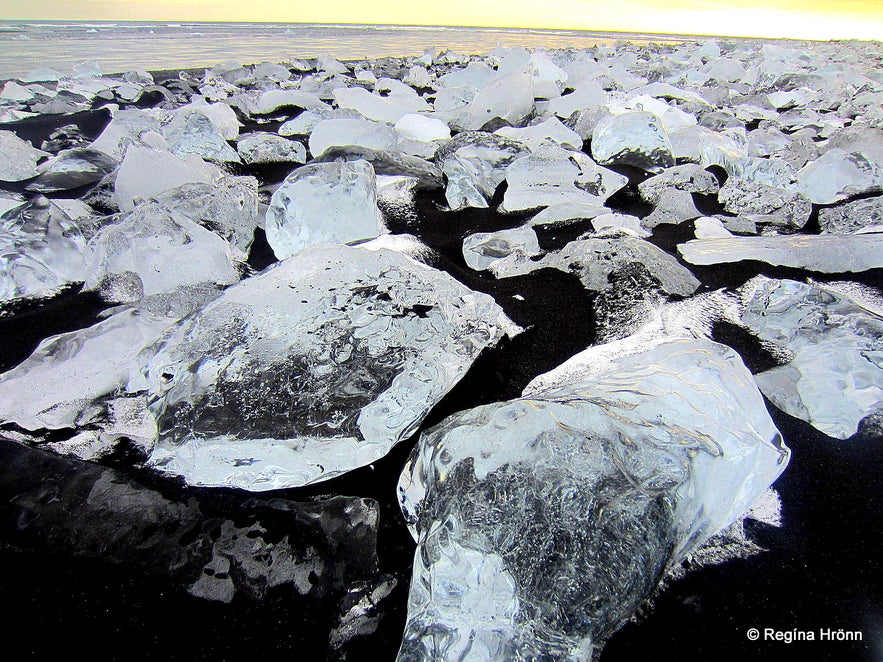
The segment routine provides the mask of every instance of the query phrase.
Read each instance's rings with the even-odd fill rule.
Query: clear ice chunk
[[[599,108],[606,105],[608,101],[607,92],[595,81],[577,85],[572,92],[550,100],[548,107],[549,112],[563,119],[568,119],[575,113],[590,108]]]
[[[719,191],[719,184],[717,178],[697,164],[688,163],[666,169],[661,173],[648,178],[638,185],[638,190],[643,200],[655,206],[667,189],[673,189],[705,195],[713,195]]]
[[[176,113],[172,122],[163,128],[163,132],[172,153],[180,156],[197,155],[207,160],[222,163],[228,162],[239,163],[240,159],[238,154],[227,142],[222,132],[209,117],[197,110],[185,113]]]
[[[243,162],[248,165],[274,163],[295,163],[302,164],[306,162],[306,149],[300,142],[289,140],[279,135],[263,132],[254,132],[241,136],[237,141],[237,151]]]
[[[578,151],[582,149],[583,140],[576,132],[562,124],[560,120],[554,117],[541,122],[523,128],[511,127],[502,127],[493,133],[521,143],[534,150],[543,145],[553,144]]]
[[[398,135],[392,127],[386,124],[365,119],[325,119],[318,122],[310,133],[308,144],[310,154],[315,158],[321,157],[325,152],[335,147],[363,147],[378,151],[386,151],[396,149],[399,140]]]
[[[30,142],[21,139],[14,133],[10,131],[0,131],[0,181],[9,182],[18,182],[36,177],[40,172],[36,164],[46,157],[50,158],[51,154],[35,148]]]
[[[468,207],[487,208],[498,186],[506,179],[506,167],[516,159],[529,153],[528,148],[520,142],[484,132],[468,131],[458,134],[444,145],[436,154],[435,161],[440,165],[447,182],[445,194],[450,209],[455,211]]]
[[[28,184],[27,190],[47,193],[73,189],[96,183],[102,179],[116,168],[117,162],[111,157],[102,152],[90,149],[72,149],[62,151],[54,158],[38,167],[40,174],[34,181]]]
[[[89,242],[91,253],[86,284],[88,288],[99,289],[104,280],[115,275],[134,274],[140,278],[145,296],[171,292],[182,286],[210,283],[227,286],[240,280],[234,263],[230,244],[216,234],[204,228],[182,214],[152,199],[142,203],[117,221],[101,229]]]
[[[655,590],[665,573],[706,539],[739,518],[784,470],[790,454],[769,416],[750,374],[734,350],[710,341],[660,339],[648,345],[622,341],[591,348],[528,385],[521,398],[457,413],[423,434],[399,480],[400,504],[417,543],[404,637],[398,660],[593,660],[607,640]]]
[[[511,259],[513,255],[517,255],[519,259],[529,258],[541,254],[537,236],[531,226],[526,225],[516,228],[487,233],[477,233],[466,236],[463,241],[462,253],[466,264],[472,269],[480,271],[487,269],[500,260]]]
[[[0,302],[18,298],[49,296],[60,288],[85,280],[87,274],[86,263],[89,258],[89,251],[84,238],[76,223],[58,206],[43,196],[37,196],[26,204],[17,206],[0,216]]]
[[[156,340],[173,320],[128,308],[88,328],[51,337],[43,340],[27,360],[0,376],[0,420],[17,425],[30,431],[100,427],[106,423],[109,412],[103,401],[127,384],[131,364],[142,349]],[[87,453],[91,458],[100,453],[93,448]]]
[[[864,234],[860,235],[803,235],[757,236],[691,240],[678,246],[678,251],[687,262],[697,265],[706,265],[737,262],[744,260],[757,260],[771,265],[798,268],[824,273],[860,272],[883,267],[883,234]]]
[[[544,146],[530,154],[514,161],[506,168],[506,180],[508,185],[500,210],[504,212],[524,211],[554,204],[572,202],[601,206],[607,198],[627,184],[628,178],[601,166],[584,153],[566,150],[557,146]]]
[[[247,115],[269,115],[283,108],[290,107],[301,108],[307,110],[330,110],[330,106],[314,94],[301,90],[290,89],[286,90],[278,89],[272,89],[261,93],[240,95],[230,101],[231,105],[239,106]]]
[[[119,161],[123,161],[128,147],[133,144],[142,144],[145,134],[157,136],[162,136],[162,127],[158,119],[143,111],[134,109],[116,111],[110,122],[101,133],[87,148],[104,153]]]
[[[675,188],[669,188],[662,193],[652,212],[641,220],[641,224],[646,228],[653,228],[661,224],[671,224],[675,225],[698,218],[701,214],[696,207],[691,193]]]
[[[799,170],[797,174],[798,189],[814,204],[828,204],[837,202],[865,193],[883,190],[883,170],[861,152],[848,153],[841,149],[835,148],[829,150],[818,159],[809,163]]]
[[[572,224],[594,218],[600,215],[610,213],[609,209],[599,204],[573,203],[558,203],[547,207],[532,217],[528,223],[533,227],[552,227]]]
[[[493,120],[503,120],[514,126],[521,125],[534,110],[534,78],[531,70],[526,68],[516,70],[497,77],[490,84],[479,91],[466,107],[441,116],[462,130],[479,130]]]
[[[383,97],[378,94],[374,94],[361,87],[334,89],[334,98],[336,105],[340,108],[355,110],[367,119],[374,121],[394,124],[407,114],[431,111],[430,105],[422,98],[416,95],[408,96],[400,94]]]
[[[259,212],[258,182],[254,177],[240,176],[224,176],[210,184],[200,183],[184,184],[156,195],[154,198],[166,207],[187,217],[225,239],[244,257],[252,243],[255,230],[263,220]]]
[[[394,129],[402,138],[422,142],[430,142],[440,140],[447,140],[451,138],[450,128],[440,119],[415,113],[409,113],[402,116],[394,125]]]
[[[195,154],[190,154],[180,157],[165,150],[137,145],[132,145],[127,151],[115,178],[114,197],[120,209],[125,212],[133,210],[138,199],[144,200],[168,190],[188,183],[201,183],[208,184],[220,176],[220,171]]]
[[[373,462],[414,431],[431,408],[462,376],[481,351],[517,329],[488,295],[473,292],[448,275],[391,251],[323,245],[310,248],[227,290],[219,298],[170,329],[156,345],[142,353],[140,376],[129,382],[130,391],[146,391],[160,434],[149,463],[162,471],[183,476],[190,484],[235,486],[258,491],[311,484]]]
[[[382,232],[381,215],[377,205],[376,179],[374,169],[366,160],[314,163],[298,168],[289,174],[273,195],[266,214],[265,229],[268,241],[278,259],[285,259],[312,245],[322,243],[347,243],[376,237]]]
[[[617,115],[610,115],[604,118],[596,125],[592,134],[591,149],[593,158],[601,164],[622,164],[631,165],[652,172],[659,172],[668,167],[675,165],[671,142],[660,119],[650,112],[635,111]]]
[[[787,363],[755,375],[758,386],[776,407],[804,421],[831,437],[844,440],[855,434],[862,419],[883,409],[883,318],[859,305],[846,296],[817,284],[809,284],[788,280],[775,280],[760,276],[742,287],[745,304],[742,323],[765,342],[774,345],[792,357]]]
[[[685,297],[694,293],[701,283],[672,256],[650,243],[626,231],[612,231],[583,237],[569,243],[563,249],[549,253],[539,260],[533,259],[505,260],[491,264],[490,269],[497,277],[507,277],[527,274],[542,268],[552,268],[577,275],[586,289],[593,291],[604,291],[611,288],[610,275],[632,264],[643,265],[664,292]]]

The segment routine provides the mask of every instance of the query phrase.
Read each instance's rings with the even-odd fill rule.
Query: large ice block
[[[595,660],[603,644],[653,592],[666,572],[707,538],[740,517],[785,469],[789,455],[746,368],[734,350],[709,341],[661,338],[647,345],[622,341],[591,348],[528,385],[521,398],[457,413],[423,434],[399,480],[400,502],[417,544],[405,632],[398,660]]]
[[[391,251],[324,245],[312,247],[225,291],[223,295],[174,327],[140,357],[141,377],[131,380],[129,390],[147,392],[160,435],[149,462],[164,472],[181,475],[191,484],[235,486],[257,491],[310,484],[374,462],[414,431],[433,405],[461,378],[483,348],[494,344],[514,327],[488,295],[473,292],[448,275]]]

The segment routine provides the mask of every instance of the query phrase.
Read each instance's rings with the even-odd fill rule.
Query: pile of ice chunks
[[[43,339],[28,358],[0,374],[0,435],[69,457],[53,471],[91,477],[90,509],[110,510],[140,531],[143,503],[157,519],[205,529],[201,513],[128,485],[72,458],[102,462],[125,444],[138,450],[130,467],[182,476],[189,484],[264,490],[302,486],[367,466],[423,430],[401,475],[399,498],[417,544],[401,660],[591,659],[685,556],[742,516],[787,466],[789,453],[762,400],[838,439],[849,438],[883,409],[883,319],[878,296],[883,252],[883,75],[872,54],[857,44],[738,41],[601,46],[548,52],[503,47],[474,57],[447,52],[343,63],[327,56],[285,64],[229,65],[157,79],[147,72],[5,82],[0,96],[0,317],[14,318],[78,291],[98,293],[109,307],[95,324]],[[587,336],[584,351],[534,379],[520,397],[464,409],[423,432],[425,419],[479,359],[521,334],[495,284],[505,278],[539,279],[549,268],[576,278],[593,297],[601,344]],[[221,600],[287,583],[305,591],[302,551],[289,542],[246,547],[227,529],[213,548],[169,569],[195,594]],[[753,376],[735,351],[711,340],[714,319],[735,324],[771,351],[779,364]],[[376,627],[361,619],[396,583],[377,576],[359,588],[337,582],[358,597],[330,637],[337,642]],[[333,502],[326,508],[347,511],[329,554],[346,554],[349,527],[372,526],[371,504]],[[35,488],[15,503],[33,512],[34,530],[57,509]],[[73,523],[63,543],[73,550],[94,547],[103,529],[74,534]],[[83,115],[105,118],[98,132],[77,125]],[[302,506],[269,503],[303,521]],[[45,136],[33,138],[35,116],[47,119]],[[686,309],[701,323],[671,324]],[[152,566],[168,563],[160,543]]]

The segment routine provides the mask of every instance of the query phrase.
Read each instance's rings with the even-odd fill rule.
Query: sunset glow
[[[650,33],[834,39],[840,38],[883,39],[883,4],[878,0],[826,0],[815,2],[800,0],[732,0],[723,2],[696,0],[550,0],[546,2],[509,0],[450,0],[428,4],[415,0],[388,0],[384,2],[367,2],[360,0],[325,0],[318,2],[279,0],[250,0],[247,4],[234,0],[80,0],[76,2],[57,0],[0,0],[0,18],[34,20],[214,21],[431,25],[491,27],[514,27]]]

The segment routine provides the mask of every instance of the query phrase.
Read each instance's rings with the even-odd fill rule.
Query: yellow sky
[[[530,0],[390,0],[378,1],[350,0],[152,0],[0,0],[0,18],[39,19],[199,21],[253,21],[327,23],[357,23],[554,28],[636,32],[806,38],[817,39],[850,38],[883,40],[883,0]]]

